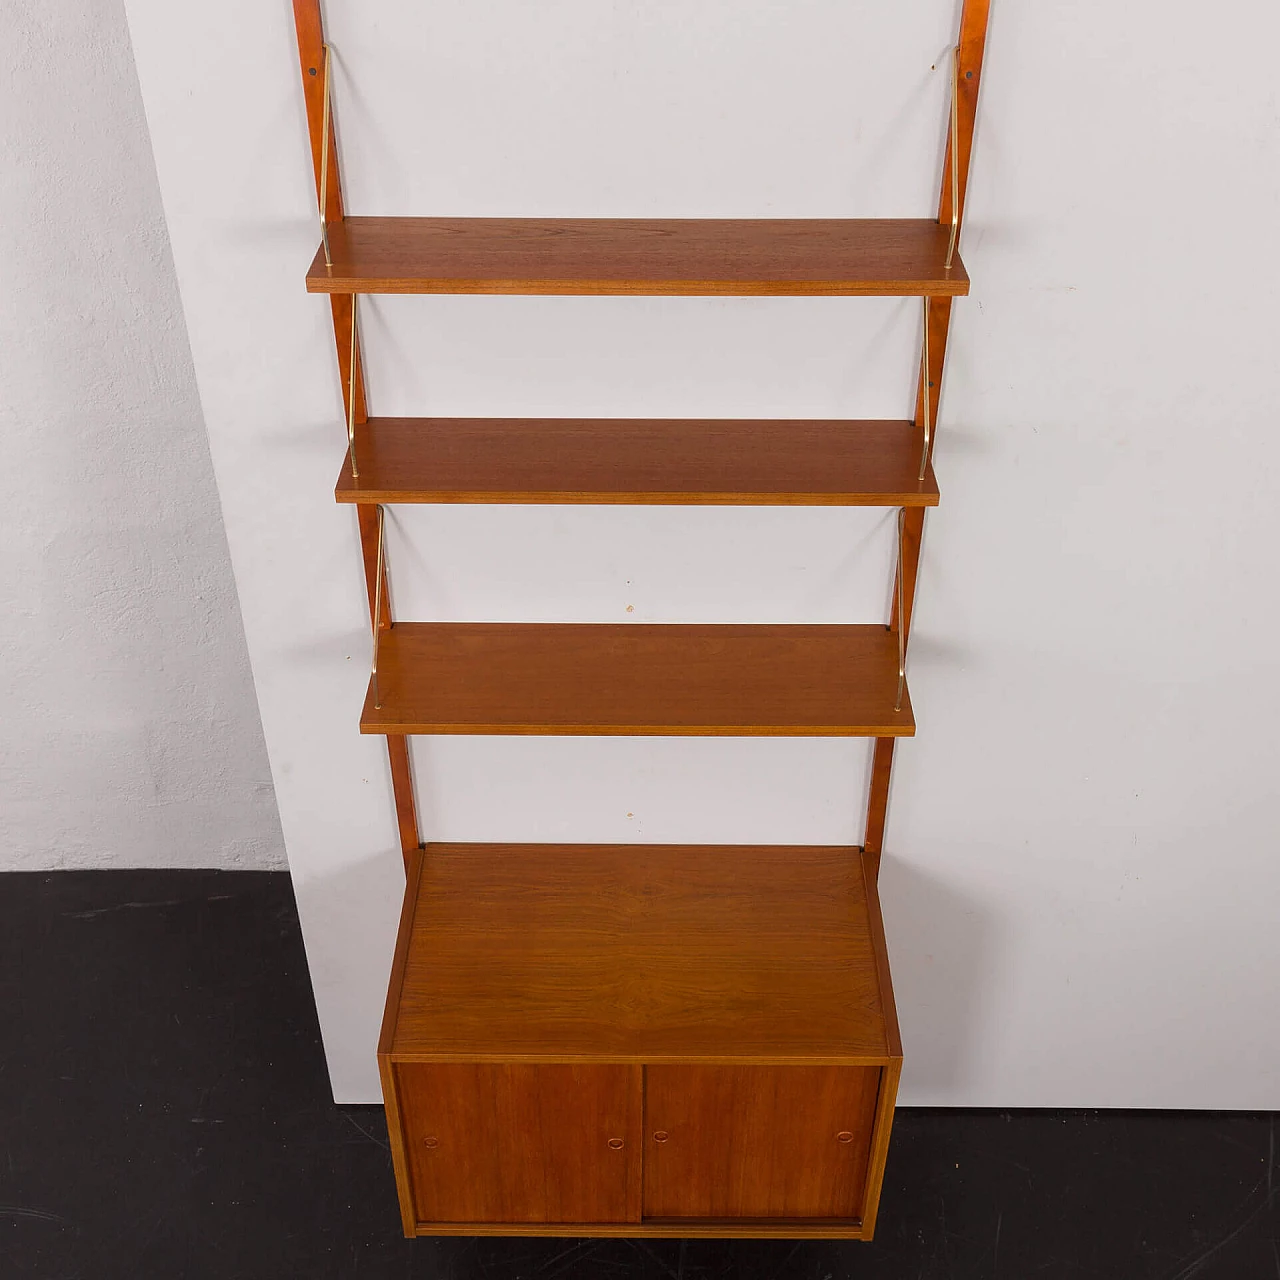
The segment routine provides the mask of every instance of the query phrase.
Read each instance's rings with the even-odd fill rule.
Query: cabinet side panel
[[[396,1066],[388,1057],[379,1054],[379,1073],[382,1087],[388,1134],[402,1224],[406,1238],[416,1235],[416,1217],[410,1172],[406,1152],[406,1142],[400,1110]]]
[[[900,1059],[887,1065],[880,1074],[878,1094],[863,1208],[861,1213],[864,1239],[871,1239],[874,1232],[886,1165],[889,1143],[895,1111],[896,1098],[902,1063]]]
[[[402,1222],[406,1236],[414,1236],[416,1220],[399,1098],[399,1085],[392,1053],[403,977],[413,926],[423,862],[422,850],[413,850],[406,863],[406,889],[378,1047],[378,1065]]]
[[[403,983],[413,932],[425,855],[422,849],[412,850],[406,861],[406,878],[405,891],[397,937],[377,1051],[381,1059],[393,1053]]]
[[[644,1218],[857,1219],[863,1206],[880,1072],[876,1067],[654,1066],[645,1069]]]
[[[862,877],[867,907],[868,928],[875,961],[879,999],[883,1014],[886,1040],[891,1058],[902,1059],[902,1050],[882,915],[878,893],[877,872],[878,860],[864,852],[860,856]]]
[[[400,1101],[417,1221],[440,1223],[600,1223],[629,1221],[630,1165],[641,1156],[628,1131],[638,1110],[633,1094],[633,1070],[626,1066],[466,1064],[401,1064],[397,1068]]]

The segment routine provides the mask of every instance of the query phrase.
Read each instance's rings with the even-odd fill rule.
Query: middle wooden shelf
[[[909,736],[916,730],[906,688],[898,711],[899,654],[896,634],[882,625],[599,624],[398,622],[379,634],[376,699],[372,681],[361,718],[362,732],[380,734],[646,735],[654,736]]]
[[[356,477],[347,456],[336,486],[337,501],[356,503],[471,503],[934,506],[939,497],[931,464],[920,479],[921,430],[906,420],[836,420],[420,418],[372,417],[355,425]]]

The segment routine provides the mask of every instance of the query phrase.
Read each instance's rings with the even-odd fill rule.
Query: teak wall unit
[[[904,669],[925,510],[939,501],[930,458],[953,297],[969,292],[958,250],[989,1],[965,0],[953,62],[950,124],[937,219],[666,220],[347,217],[343,209],[319,0],[293,0],[323,237],[306,279],[308,291],[329,294],[349,434],[335,497],[357,506],[375,655],[360,730],[385,735],[408,885],[378,1054],[405,1234],[872,1237],[902,1058],[876,888],[895,739],[915,732]],[[361,361],[356,299],[368,293],[771,295],[897,295],[923,298],[923,341],[914,419],[901,421],[531,420],[369,417]],[[392,621],[383,551],[383,503],[601,503],[882,506],[899,508],[896,591],[887,626],[432,624]],[[875,738],[865,837],[860,848],[421,844],[406,736],[447,734],[860,735]]]

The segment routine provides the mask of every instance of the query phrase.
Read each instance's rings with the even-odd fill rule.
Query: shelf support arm
[[[327,263],[331,261],[328,249],[328,228],[330,224],[342,222],[344,215],[337,161],[337,147],[331,105],[331,50],[324,38],[319,0],[295,0],[293,5],[300,59],[303,89],[319,213]]]
[[[971,159],[982,65],[985,48],[990,0],[965,0],[961,20],[958,40],[953,53],[953,73],[948,138],[939,203],[938,222],[952,228],[946,265],[950,268],[962,227]]]
[[[349,448],[349,459],[352,478],[358,480],[359,474],[357,463],[355,439],[357,398],[356,393],[356,381],[359,364],[358,333],[358,294],[353,293],[350,297],[350,343],[348,363],[347,410],[347,425]]]

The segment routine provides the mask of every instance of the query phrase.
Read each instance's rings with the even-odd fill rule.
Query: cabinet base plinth
[[[599,1237],[626,1238],[770,1238],[797,1239],[871,1239],[858,1220],[823,1221],[749,1220],[734,1221],[655,1220],[638,1223],[608,1223],[568,1224],[418,1223],[411,1235],[418,1237],[449,1236],[493,1236],[582,1238]]]

